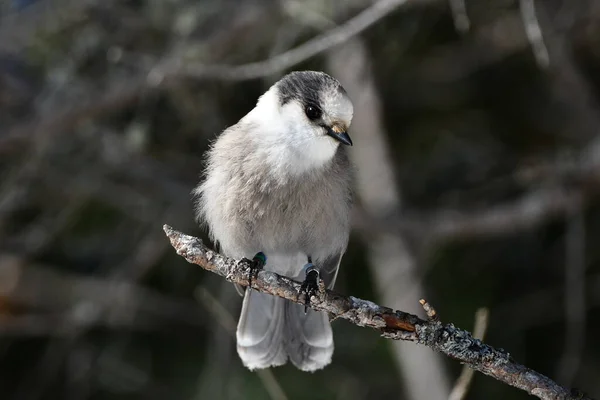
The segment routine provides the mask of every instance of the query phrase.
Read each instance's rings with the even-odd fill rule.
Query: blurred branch
[[[540,31],[543,32],[544,43],[546,48],[549,66],[548,71],[553,95],[561,104],[564,110],[568,113],[566,117],[561,115],[561,119],[548,118],[548,122],[560,124],[562,133],[568,139],[576,138],[580,144],[593,148],[598,146],[600,119],[600,104],[594,90],[594,83],[586,74],[575,54],[571,32],[580,22],[586,11],[580,10],[587,2],[571,2],[565,3],[569,7],[563,7],[558,16],[549,16],[548,5],[544,2],[538,2],[535,10]]]
[[[407,212],[401,215],[389,215],[376,219],[359,209],[355,210],[354,216],[355,226],[366,232],[370,232],[375,225],[379,231],[404,231],[433,241],[465,239],[486,236],[498,236],[511,234],[519,231],[533,228],[548,221],[552,218],[564,215],[570,206],[580,197],[576,191],[558,187],[535,190],[514,201],[487,207],[479,211],[447,210],[428,211],[425,215],[419,212]]]
[[[516,199],[497,204],[488,205],[478,210],[445,209],[431,210],[424,212],[406,210],[401,214],[380,216],[376,219],[365,211],[356,208],[354,216],[355,227],[369,233],[374,225],[380,230],[393,232],[398,230],[434,241],[453,239],[467,239],[485,236],[500,236],[535,228],[555,218],[565,217],[570,214],[572,209],[580,207],[584,208],[598,193],[600,154],[597,150],[598,144],[594,142],[580,153],[579,157],[571,157],[553,161],[544,162],[517,170],[511,177],[521,186],[533,187]]]
[[[533,50],[534,55],[539,66],[546,69],[549,65],[549,58],[548,51],[545,44],[544,39],[536,14],[535,5],[534,0],[520,0],[520,7],[521,15],[527,36]]]
[[[168,87],[178,80],[185,78],[213,80],[240,81],[265,77],[280,72],[344,42],[368,28],[410,0],[380,0],[343,24],[316,37],[293,49],[265,60],[237,66],[227,65],[200,65],[184,62],[180,56],[168,57],[142,76],[113,84],[101,95],[90,96],[91,101],[83,105],[69,105],[46,113],[47,117],[37,121],[16,126],[0,137],[0,148],[15,139],[26,138],[39,134],[47,135],[58,131],[67,130],[83,120],[99,116],[108,112],[120,109],[136,100],[144,90]]]
[[[460,41],[435,47],[415,61],[415,80],[426,82],[449,82],[461,80],[478,71],[494,65],[525,49],[529,45],[520,16],[515,12],[510,12],[501,15],[489,22],[482,25],[475,25],[469,28],[469,34],[464,36]],[[416,92],[413,96],[420,95]]]
[[[455,28],[459,33],[464,34],[468,32],[470,27],[470,21],[467,12],[465,0],[449,0],[449,3],[453,18]]]
[[[19,306],[31,307],[45,314],[39,315],[17,316],[5,316],[0,323],[0,333],[69,336],[75,331],[92,326],[131,327],[140,329],[159,326],[165,321],[176,321],[187,325],[206,326],[202,313],[193,302],[174,299],[133,283],[117,279],[104,279],[63,274],[29,262],[17,256],[3,254],[0,258],[0,299]]]
[[[90,96],[87,102],[76,104],[58,105],[39,119],[19,125],[10,129],[4,135],[0,135],[0,151],[4,151],[1,147],[8,146],[13,142],[20,139],[32,140],[39,135],[49,135],[70,129],[85,120],[95,118],[110,112],[122,109],[136,100],[147,86],[145,78],[137,78],[127,82],[119,81],[113,84],[103,93],[96,96]]]
[[[262,78],[282,71],[291,67],[344,42],[366,29],[410,0],[379,0],[371,6],[341,25],[331,29],[320,35],[295,48],[266,60],[239,66],[221,65],[187,65],[179,59],[175,60],[167,59],[162,65],[158,65],[150,74],[151,79],[155,79],[160,82],[162,78],[171,76],[180,77],[207,78],[235,81]]]
[[[381,332],[382,336],[389,339],[412,341],[429,347],[461,362],[478,371],[509,385],[523,390],[541,399],[556,400],[592,399],[581,393],[566,389],[547,377],[515,362],[508,353],[498,350],[475,339],[469,332],[458,329],[452,324],[442,325],[431,305],[420,300],[429,318],[425,320],[411,314],[381,306],[369,301],[349,296],[345,296],[326,289],[321,285],[319,292],[310,298],[310,307],[315,310],[328,312],[332,319],[342,318],[358,326],[372,328]],[[301,304],[305,304],[305,295],[300,294],[300,283],[270,271],[262,270],[252,276],[250,281],[251,270],[249,261],[228,258],[207,248],[200,239],[179,232],[164,224],[163,229],[177,252],[189,262],[197,265],[224,278],[230,282],[249,287],[260,292],[277,296]]]
[[[0,12],[0,50],[4,51],[17,52],[22,50],[41,31],[57,31],[64,25],[83,20],[90,8],[101,2],[97,0],[88,0],[84,1],[74,0],[54,0],[52,1],[38,1],[28,5],[18,10],[12,10],[6,15]],[[112,1],[104,1],[103,3],[112,3]]]
[[[327,64],[332,73],[341,81],[353,100],[355,111],[353,119],[353,139],[355,144],[350,152],[352,162],[357,167],[355,183],[358,201],[369,215],[379,219],[386,213],[402,210],[402,190],[395,177],[394,164],[389,151],[390,145],[384,127],[382,107],[367,47],[360,38],[353,38],[344,45],[327,54]],[[410,311],[414,306],[414,298],[424,297],[425,290],[414,253],[402,232],[378,232],[376,240],[365,239],[369,264],[379,299],[384,302]],[[402,382],[409,382],[405,387],[408,400],[433,399],[446,399],[450,391],[450,383],[442,357],[437,353],[428,352],[404,342],[392,342],[392,351]],[[410,361],[417,358],[421,361],[416,364]]]

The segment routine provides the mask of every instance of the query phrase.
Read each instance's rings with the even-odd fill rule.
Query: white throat
[[[271,88],[259,100],[255,108],[242,119],[257,131],[249,133],[250,138],[254,141],[259,151],[277,174],[300,175],[325,166],[333,158],[340,143],[325,135],[305,119],[303,109],[296,104],[290,103],[280,107],[279,99],[275,88]]]

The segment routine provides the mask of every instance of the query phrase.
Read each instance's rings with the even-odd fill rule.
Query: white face
[[[344,132],[350,125],[353,113],[353,108],[352,104],[345,94],[335,91],[322,95],[318,107],[322,111],[320,118],[312,120],[307,116],[306,107],[300,100],[294,99],[281,106],[279,94],[275,85],[261,97],[256,107],[245,118],[260,126],[257,137],[262,143],[262,148],[267,150],[267,160],[274,164],[274,167],[281,167],[294,174],[304,173],[312,169],[324,166],[335,154],[340,142],[327,134],[327,127],[333,127]]]

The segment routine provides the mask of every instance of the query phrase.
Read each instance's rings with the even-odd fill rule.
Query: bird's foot
[[[318,268],[311,262],[309,262],[302,268],[305,272],[305,279],[302,284],[299,293],[300,295],[305,294],[305,313],[307,312],[310,305],[310,300],[313,295],[316,295],[319,290],[319,286],[320,276]]]
[[[259,271],[263,269],[266,263],[267,257],[263,252],[259,252],[250,260],[246,258],[242,258],[241,262],[242,261],[249,263],[248,280],[248,288],[251,289],[252,283],[253,278],[257,277]]]

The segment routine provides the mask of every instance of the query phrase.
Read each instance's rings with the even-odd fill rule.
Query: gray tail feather
[[[244,299],[236,336],[238,353],[245,366],[251,369],[257,369],[283,365],[289,358],[296,367],[304,371],[314,371],[322,368],[330,363],[334,347],[331,326],[325,313],[310,310],[305,314],[303,306],[269,295],[247,290]]]
[[[334,346],[332,331],[328,316],[323,312],[317,312],[309,309],[306,315],[304,306],[287,301],[285,303],[285,321],[286,319],[285,332],[286,338],[285,349],[292,363],[298,368],[304,371],[314,371],[323,368],[331,362]]]
[[[241,313],[236,333],[238,353],[244,365],[252,370],[286,364],[287,356],[283,345],[285,300],[280,298],[250,290],[246,290]]]

